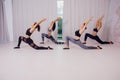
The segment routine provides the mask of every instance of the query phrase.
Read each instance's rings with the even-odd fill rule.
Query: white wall
[[[88,26],[87,30],[84,33],[83,35],[82,33],[81,40],[84,38],[84,34],[87,33],[92,33],[92,31],[95,26],[95,24],[97,20],[100,16],[104,15],[103,24],[101,29],[98,34],[102,40],[107,40],[108,38],[107,39],[108,33],[108,27],[107,22],[109,15],[108,17],[108,12],[110,4],[110,0],[65,0],[64,4],[64,8],[63,19],[64,17],[63,23],[64,21],[63,26],[63,34],[64,38],[67,36],[71,35],[74,36],[74,34],[75,30],[79,29],[80,23],[81,25],[84,21],[92,16],[93,16],[93,19]]]
[[[7,25],[7,21],[6,18],[7,20],[6,16],[5,5],[5,0],[0,0],[0,44],[3,43],[5,43],[9,41],[8,30]]]
[[[16,36],[23,35],[24,35],[26,30],[33,22],[38,20],[43,17],[47,17],[48,19],[45,23],[45,25],[43,22],[43,26],[41,32],[46,32],[46,27],[49,26],[50,21],[56,17],[57,16],[57,12],[54,12],[58,10],[54,7],[55,4],[56,6],[55,2],[54,5],[52,4],[51,0],[44,0],[46,1],[42,0],[13,0],[13,21],[15,22],[12,22],[12,0],[7,0],[5,1],[6,7],[7,17],[8,27],[11,42],[13,39],[13,31],[12,29],[14,25],[14,40],[17,40],[18,37]],[[99,35],[101,36],[102,35],[106,35],[101,37],[105,40],[109,38],[109,40],[116,41],[116,42],[120,42],[120,36],[119,38],[120,34],[119,36],[120,29],[119,27],[120,23],[119,25],[120,22],[117,20],[120,18],[116,15],[116,10],[120,5],[120,0],[110,0],[110,3],[107,4],[106,9],[107,11],[107,5],[109,10],[108,12],[107,12],[105,16],[106,16],[104,24],[104,26],[101,31]],[[95,15],[96,17],[95,17],[93,22],[97,19],[97,13],[98,14],[96,11]],[[80,24],[80,21],[77,19],[78,20],[76,26]],[[79,16],[81,21],[83,21],[83,17]],[[101,9],[105,10],[102,7],[99,9],[103,10]],[[91,23],[93,27],[94,23],[93,23]],[[89,15],[91,14],[86,13],[84,13]],[[91,6],[94,7],[94,4]],[[93,12],[94,9],[92,9],[92,12]],[[41,37],[39,36],[41,35],[37,36],[37,37]],[[93,14],[93,13],[91,13],[92,16]],[[100,14],[101,15],[100,13],[98,16],[98,18]],[[57,0],[53,0],[55,1]],[[81,6],[80,4],[79,6]],[[76,14],[78,14],[77,12]],[[118,21],[118,22],[117,24],[117,21]],[[73,26],[75,26],[74,24]],[[81,12],[80,13],[81,15]],[[12,24],[13,23],[15,24]],[[91,33],[91,30],[90,31]]]
[[[120,42],[120,18],[117,13],[118,7],[120,7],[120,0],[111,0],[110,6],[109,9],[109,15],[107,16],[109,16],[108,20],[109,28],[110,26],[109,31],[109,39],[116,42]],[[119,11],[120,12],[120,10],[119,8]],[[119,13],[119,15],[120,15],[120,14]]]
[[[14,20],[13,24],[14,40],[16,41],[20,35],[24,36],[27,28],[29,28],[31,25],[32,24],[37,21],[43,18],[47,18],[47,20],[43,23],[41,25],[41,30],[39,34],[37,31],[34,32],[32,36],[31,36],[34,41],[39,42],[41,41],[41,34],[42,32],[46,32],[48,27],[50,24],[51,20],[55,19],[57,16],[57,1],[55,0],[13,0],[13,22]]]

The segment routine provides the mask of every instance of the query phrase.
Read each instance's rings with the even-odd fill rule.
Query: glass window
[[[57,12],[58,16],[61,16],[59,17],[63,18],[63,11],[64,1],[62,0],[57,0]],[[61,20],[58,21],[58,40],[62,40],[62,18]]]

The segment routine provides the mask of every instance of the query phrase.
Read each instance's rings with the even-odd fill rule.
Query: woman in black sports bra
[[[18,43],[17,47],[14,47],[14,49],[19,49],[20,47],[21,41],[23,41],[28,44],[33,48],[37,50],[45,50],[52,49],[52,48],[48,46],[48,47],[37,46],[30,37],[35,30],[35,29],[39,29],[37,30],[40,31],[40,27],[39,24],[40,24],[46,20],[45,18],[41,20],[37,23],[34,23],[31,27],[27,29],[26,34],[26,36],[25,37],[21,36],[19,37],[18,42]]]
[[[72,43],[76,44],[82,48],[87,49],[103,49],[99,46],[95,47],[93,46],[87,46],[83,44],[80,40],[81,35],[82,35],[87,28],[88,23],[91,21],[92,17],[86,21],[81,25],[80,24],[80,29],[75,31],[75,37],[73,38],[69,36],[66,37],[66,47],[62,49],[69,49],[69,41],[73,42]]]
[[[92,34],[86,33],[85,35],[83,44],[87,44],[86,43],[88,37],[92,39],[97,41],[98,43],[103,44],[113,44],[113,42],[112,41],[108,42],[109,41],[103,41],[99,38],[97,34],[100,29],[102,26],[102,20],[104,16],[102,16],[97,20],[96,25],[97,26],[93,29],[93,33]]]

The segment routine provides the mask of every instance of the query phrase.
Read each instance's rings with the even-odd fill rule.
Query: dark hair
[[[40,30],[40,25],[37,25],[36,27],[39,32]],[[35,22],[34,25],[38,23],[36,22]]]
[[[86,24],[87,23],[83,23],[84,27]]]
[[[36,27],[39,32],[40,30],[40,25],[37,25]]]
[[[34,25],[38,23],[36,22],[34,22]]]
[[[54,31],[56,27],[56,23],[54,23],[53,26],[52,30]]]

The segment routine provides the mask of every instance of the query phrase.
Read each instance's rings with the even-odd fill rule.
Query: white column
[[[12,8],[12,0],[5,0],[5,8],[7,21],[8,30],[10,41],[13,41],[13,21]]]

